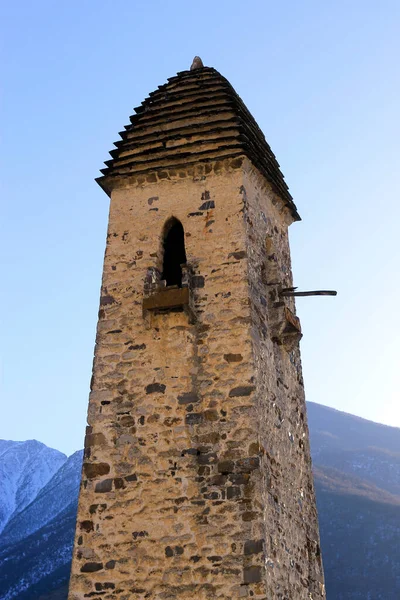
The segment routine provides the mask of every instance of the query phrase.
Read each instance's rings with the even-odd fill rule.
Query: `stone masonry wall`
[[[318,524],[312,474],[305,400],[299,347],[297,342],[291,348],[275,339],[270,330],[277,317],[282,318],[281,304],[285,304],[294,313],[294,298],[279,298],[280,289],[293,286],[288,235],[289,220],[286,211],[263,177],[247,160],[242,190],[247,238],[248,269],[252,322],[252,336],[254,351],[260,441],[265,531],[265,550],[267,597],[287,600],[305,598],[315,599],[325,597],[322,564],[320,552]]]
[[[297,349],[290,353],[268,339],[268,284],[259,282],[260,265],[265,259],[265,236],[277,222],[280,265],[289,264],[286,213],[280,213],[263,194],[257,175],[247,160],[237,159],[210,164],[186,171],[154,173],[131,181],[112,192],[89,411],[69,600],[97,597],[108,599],[207,600],[251,597],[257,600],[322,598],[317,582],[320,570],[317,524],[313,494],[299,354]],[[149,268],[162,269],[162,227],[171,215],[183,222],[187,260],[192,272],[191,289],[196,320],[192,323],[184,311],[142,316],[143,286]]]

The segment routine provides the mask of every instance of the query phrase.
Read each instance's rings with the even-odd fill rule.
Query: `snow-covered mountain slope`
[[[50,480],[39,492],[35,499],[23,510],[9,520],[0,537],[0,548],[10,544],[14,544],[30,535],[41,528],[48,523],[64,510],[70,504],[71,499],[75,500],[77,496],[79,488],[83,451],[78,451],[68,458]]]
[[[0,534],[8,521],[20,512],[35,499],[39,491],[46,485],[53,475],[63,465],[67,458],[64,454],[35,440],[20,442],[0,440]]]

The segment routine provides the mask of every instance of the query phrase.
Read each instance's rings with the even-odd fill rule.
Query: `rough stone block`
[[[109,492],[112,490],[112,486],[113,480],[111,479],[106,479],[97,483],[96,482],[95,491],[97,493],[102,493]]]
[[[249,540],[245,542],[244,547],[244,554],[246,555],[257,554],[262,552],[263,550],[264,541],[262,540]]]
[[[246,385],[248,386],[241,385],[243,386],[238,386],[230,390],[229,395],[229,397],[235,397],[250,396],[255,389],[255,385]]]
[[[95,478],[110,473],[110,465],[107,463],[84,463],[83,467],[86,477],[89,479]]]
[[[251,567],[246,567],[244,570],[244,583],[248,584],[260,582],[262,577],[262,568],[259,566],[249,566]]]
[[[103,569],[103,563],[95,562],[89,562],[82,565],[82,566],[80,570],[82,573],[90,573],[99,571]]]
[[[151,383],[153,384],[148,384],[145,389],[146,389],[146,394],[160,393],[164,394],[166,388],[165,384],[157,383]]]

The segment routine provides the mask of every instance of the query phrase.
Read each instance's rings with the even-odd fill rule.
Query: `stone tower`
[[[299,347],[301,333],[293,298],[282,297],[279,292],[292,286],[288,226],[299,217],[276,160],[256,122],[228,81],[212,68],[203,67],[201,61],[153,91],[132,116],[98,181],[111,200],[83,468],[69,596],[69,600],[99,597],[104,599],[203,600],[251,598],[261,600],[316,600],[325,597]]]

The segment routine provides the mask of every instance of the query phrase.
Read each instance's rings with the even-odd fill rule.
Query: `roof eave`
[[[108,185],[109,181],[109,178],[104,176],[102,176],[95,178],[95,180],[97,183],[107,195],[111,198],[111,196],[112,188]]]

